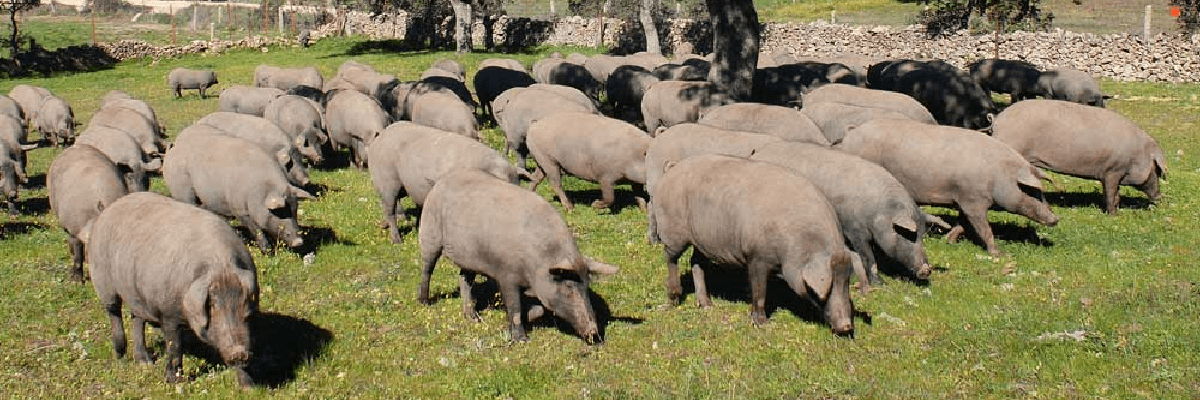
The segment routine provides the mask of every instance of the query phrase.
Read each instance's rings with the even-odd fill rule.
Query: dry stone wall
[[[999,57],[1026,60],[1042,68],[1071,67],[1102,77],[1119,81],[1200,82],[1200,34],[1191,36],[1159,34],[1147,45],[1139,37],[1128,34],[1095,35],[1075,33],[1057,29],[1051,32],[1000,34]],[[961,67],[975,60],[995,56],[995,38],[992,34],[974,35],[961,31],[954,35],[932,38],[926,35],[923,26],[911,25],[906,27],[862,26],[816,22],[812,23],[768,23],[763,26],[761,48],[764,53],[787,53],[797,57],[818,58],[841,54],[851,54],[880,59],[895,58],[942,59]],[[548,20],[501,16],[494,21],[492,37],[499,50],[508,51],[539,45],[564,45],[595,46],[601,25],[596,18],[570,17]],[[376,15],[360,12],[336,12],[327,24],[314,30],[310,40],[314,41],[326,36],[345,34],[363,35],[376,39],[403,39],[418,34],[423,39],[449,36],[453,29],[448,18],[422,23],[419,18],[404,12]],[[294,38],[271,38],[252,37],[239,41],[194,42],[186,46],[155,48],[123,42],[105,45],[114,57],[120,59],[144,56],[162,57],[192,52],[212,52],[234,47],[259,47],[271,44],[296,45]],[[706,20],[676,19],[667,21],[659,28],[665,51],[682,47],[693,48],[702,53],[711,48],[711,31]],[[623,52],[633,52],[642,49],[644,41],[637,21],[605,19],[603,44]],[[476,45],[483,43],[484,28],[481,21],[476,21],[474,32]]]

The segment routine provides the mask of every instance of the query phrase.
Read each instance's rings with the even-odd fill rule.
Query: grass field
[[[407,233],[403,245],[392,245],[383,230],[377,197],[366,173],[349,168],[315,168],[312,180],[324,187],[317,200],[302,204],[301,223],[312,243],[313,263],[290,251],[266,258],[252,248],[258,268],[264,314],[256,325],[256,375],[266,385],[249,393],[237,388],[235,374],[198,351],[185,357],[184,371],[194,381],[176,386],[162,383],[162,361],[152,366],[114,358],[107,319],[90,286],[69,282],[66,237],[47,205],[43,174],[58,150],[43,148],[30,153],[31,190],[21,193],[19,217],[2,216],[0,299],[0,393],[13,398],[161,398],[173,396],[305,398],[1011,398],[1195,398],[1200,395],[1200,302],[1199,271],[1200,177],[1200,85],[1101,82],[1104,90],[1119,97],[1109,107],[1134,121],[1156,138],[1169,157],[1163,199],[1154,205],[1126,187],[1120,215],[1101,213],[1098,183],[1058,176],[1062,189],[1047,193],[1062,222],[1049,229],[1000,211],[990,214],[1001,248],[1011,256],[995,260],[969,241],[948,245],[939,232],[924,239],[936,270],[927,286],[896,279],[864,296],[855,294],[857,338],[835,338],[813,310],[781,284],[771,286],[771,323],[760,328],[748,323],[745,274],[734,268],[709,274],[716,307],[698,309],[691,294],[681,307],[666,306],[662,250],[645,242],[646,216],[634,205],[612,213],[581,207],[565,213],[544,184],[539,193],[562,211],[585,254],[623,268],[618,275],[592,283],[605,320],[605,344],[590,347],[551,321],[535,323],[529,343],[510,344],[498,296],[479,324],[466,321],[459,311],[455,268],[444,260],[433,276],[434,305],[424,307],[415,301],[420,272],[415,234]],[[52,78],[0,81],[0,93],[21,82],[47,87],[70,102],[84,127],[107,90],[122,89],[151,103],[171,134],[217,108],[217,98],[171,97],[164,81],[168,71],[177,66],[215,68],[224,86],[250,83],[255,65],[315,66],[329,77],[344,60],[354,59],[410,80],[439,57],[457,58],[470,71],[491,54],[395,53],[374,50],[385,46],[354,39],[326,39],[309,49],[278,48],[174,59],[128,61],[111,70]],[[579,204],[599,194],[597,185],[568,178],[568,190]],[[550,51],[595,51],[587,49],[549,48],[514,56],[528,63]],[[152,353],[162,353],[161,333],[150,330]],[[486,141],[498,148],[503,134],[488,128]],[[166,193],[158,177],[151,189]]]

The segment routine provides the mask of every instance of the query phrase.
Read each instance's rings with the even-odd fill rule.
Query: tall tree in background
[[[757,67],[761,30],[753,0],[705,0],[710,13],[714,39],[712,65],[708,79],[717,88],[738,101],[748,101],[751,96],[755,72]]]
[[[473,17],[471,0],[451,0],[451,6],[454,16],[454,22],[455,26],[454,35],[456,46],[456,52],[460,54],[464,53],[468,53],[472,51],[472,39]]]
[[[646,42],[646,51],[655,54],[662,54],[658,33],[658,26],[654,17],[659,4],[659,0],[642,0],[639,15],[639,19],[643,29]]]
[[[1033,27],[1047,25],[1053,17],[1050,13],[1043,15],[1041,11],[1041,0],[931,0],[927,11],[922,12],[919,18],[927,27],[928,31],[933,34],[937,34],[970,28],[971,15],[986,17],[992,24],[1003,24],[1032,23]],[[1074,4],[1079,4],[1081,0],[1073,0]]]
[[[41,0],[0,0],[0,7],[10,13],[10,21],[12,28],[9,41],[10,52],[10,57],[14,57],[19,53],[20,47],[20,43],[18,39],[19,34],[19,30],[17,22],[17,15],[21,12],[33,9],[41,4]]]

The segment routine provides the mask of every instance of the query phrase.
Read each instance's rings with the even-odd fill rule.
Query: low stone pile
[[[243,39],[233,40],[193,41],[186,45],[178,46],[167,46],[157,47],[143,41],[131,40],[123,40],[111,43],[101,43],[97,45],[114,58],[121,60],[145,57],[157,58],[170,57],[175,57],[187,54],[206,53],[220,53],[230,49],[241,48],[262,48],[267,46],[286,45],[299,45],[295,38],[250,36]]]

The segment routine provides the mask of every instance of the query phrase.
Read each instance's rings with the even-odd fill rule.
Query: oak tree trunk
[[[706,0],[711,17],[714,41],[712,65],[708,79],[717,89],[726,93],[735,101],[748,101],[751,97],[758,58],[761,29],[752,0]]]
[[[652,53],[662,55],[658,33],[658,26],[654,17],[654,11],[658,6],[658,0],[642,0],[642,4],[639,16],[640,22],[643,28],[646,42],[646,51]]]
[[[472,30],[473,26],[472,15],[472,7],[469,2],[462,0],[452,0],[451,3],[454,16],[454,22],[455,26],[454,35],[457,53],[467,53],[472,51]]]

